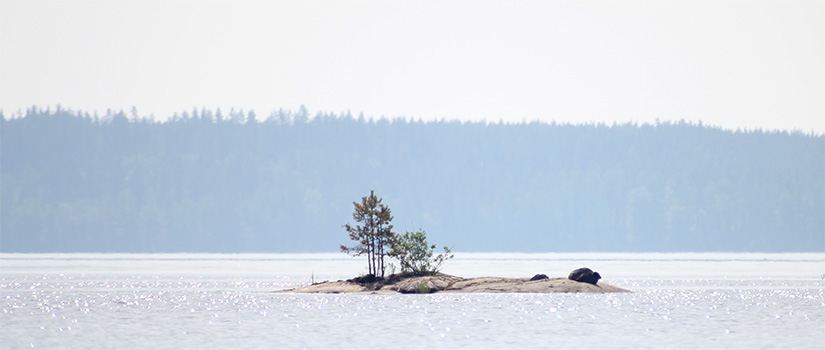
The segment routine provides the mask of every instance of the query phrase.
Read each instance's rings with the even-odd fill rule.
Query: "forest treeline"
[[[654,124],[579,125],[536,123],[421,122],[402,119],[367,119],[346,113],[310,115],[304,107],[295,112],[281,110],[264,119],[237,110],[224,114],[203,109],[176,115],[163,123],[144,119],[133,113],[109,112],[102,117],[62,109],[44,110],[33,108],[14,118],[0,118],[0,252],[332,252],[348,239],[342,225],[352,222],[352,203],[374,190],[393,210],[398,231],[425,229],[432,239],[461,251],[552,252],[587,251],[751,251],[780,252],[825,251],[825,139],[823,135],[756,130],[732,131],[684,122],[662,122]]]

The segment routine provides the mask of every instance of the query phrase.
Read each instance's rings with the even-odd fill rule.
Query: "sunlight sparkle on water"
[[[141,263],[150,273],[102,267],[112,262],[100,259],[87,262],[90,272],[81,272],[83,264],[73,261],[78,270],[62,270],[61,260],[54,260],[51,269],[42,264],[36,272],[25,270],[26,261],[2,261],[0,331],[0,342],[15,348],[83,348],[92,343],[111,348],[131,348],[130,339],[141,339],[141,344],[157,349],[219,347],[237,348],[286,347],[333,348],[358,344],[363,330],[390,335],[404,329],[409,347],[448,348],[498,348],[515,345],[528,347],[538,341],[565,347],[601,344],[590,336],[594,330],[610,338],[612,348],[632,348],[645,344],[668,348],[749,347],[799,348],[819,340],[816,335],[825,334],[825,281],[814,274],[812,278],[776,276],[750,277],[746,271],[721,278],[716,275],[694,278],[650,274],[669,262],[660,258],[638,277],[626,276],[610,279],[609,283],[634,290],[628,294],[441,294],[419,295],[321,295],[276,294],[270,292],[307,283],[302,272],[284,279],[278,275],[207,275],[192,266],[202,261],[177,260],[183,267],[160,272],[149,263]],[[638,261],[612,261],[591,263],[639,267]],[[283,259],[282,266],[274,265],[276,271],[288,271],[292,264]],[[806,256],[800,264],[825,265]],[[683,256],[675,264],[684,265]],[[250,258],[251,265],[262,263]]]

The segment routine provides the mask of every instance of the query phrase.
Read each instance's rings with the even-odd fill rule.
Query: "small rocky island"
[[[391,211],[374,192],[370,190],[370,195],[361,198],[361,202],[353,202],[354,209],[353,219],[360,224],[347,224],[343,225],[354,245],[350,246],[340,245],[341,251],[354,256],[367,256],[367,275],[349,280],[327,281],[299,288],[277,291],[277,293],[366,293],[370,294],[451,293],[605,293],[630,292],[625,289],[598,282],[601,276],[588,268],[581,268],[572,271],[567,278],[550,278],[542,273],[529,278],[514,278],[492,277],[465,278],[439,273],[442,263],[454,257],[450,249],[444,245],[444,253],[435,254],[436,245],[428,243],[424,229],[413,232],[408,231],[403,234],[393,233],[392,216]],[[398,259],[402,272],[384,277],[388,259]]]
[[[322,282],[299,288],[277,291],[277,293],[327,293],[331,294],[346,293],[374,294],[453,293],[621,293],[630,291],[619,287],[597,282],[600,277],[598,273],[586,268],[573,270],[568,278],[550,278],[542,274],[537,275],[532,278],[514,278],[490,277],[464,278],[440,273],[427,276],[417,276],[409,274],[397,274],[384,278],[377,278],[369,276],[331,282]]]

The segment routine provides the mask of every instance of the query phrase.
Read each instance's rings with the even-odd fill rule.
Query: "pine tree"
[[[389,255],[392,249],[392,245],[396,238],[396,234],[392,230],[394,226],[390,223],[393,219],[390,208],[383,204],[382,199],[375,196],[372,190],[369,197],[362,197],[361,203],[353,202],[354,206],[353,219],[360,224],[354,226],[347,224],[343,226],[349,234],[351,240],[358,243],[350,248],[344,245],[340,246],[341,251],[356,256],[367,255],[368,269],[368,275],[384,277],[386,265],[385,257]]]

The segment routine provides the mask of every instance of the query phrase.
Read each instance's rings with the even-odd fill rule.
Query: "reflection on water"
[[[722,255],[636,255],[622,259],[622,254],[593,259],[590,254],[566,255],[510,254],[457,259],[449,273],[470,277],[486,274],[488,266],[497,266],[489,276],[535,268],[517,276],[540,273],[559,275],[551,266],[594,266],[605,274],[606,282],[636,291],[630,294],[299,295],[275,294],[272,291],[307,284],[314,272],[317,279],[344,279],[358,273],[361,261],[338,257],[339,255],[0,255],[0,344],[7,348],[357,348],[371,343],[394,348],[543,348],[600,345],[612,348],[817,348],[825,334],[825,280],[815,273],[825,267],[825,255],[778,255],[767,256],[773,259],[751,258],[751,255],[735,255],[726,260]],[[688,265],[695,265],[698,271],[709,271],[712,264],[718,268],[711,273],[679,270]]]

